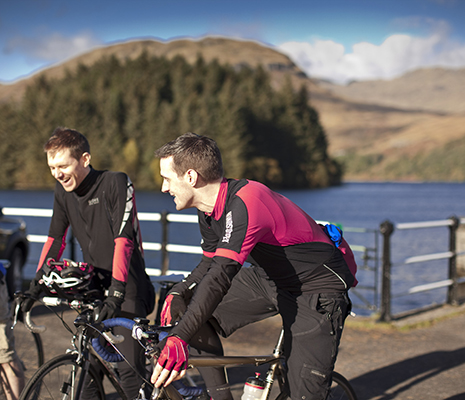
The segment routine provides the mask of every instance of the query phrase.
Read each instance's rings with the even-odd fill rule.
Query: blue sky
[[[7,83],[97,47],[115,42],[145,38],[167,41],[185,37],[195,39],[210,35],[217,35],[258,41],[285,53],[310,76],[345,83],[351,80],[389,79],[418,68],[437,66],[456,68],[465,68],[465,0],[307,0],[255,1],[234,0],[135,0],[131,1],[113,0],[1,0],[0,5],[0,82]]]

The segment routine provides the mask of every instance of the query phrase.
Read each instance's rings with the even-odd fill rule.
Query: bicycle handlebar
[[[35,325],[32,320],[31,315],[31,311],[29,311],[25,313],[24,312],[23,321],[28,330],[34,333],[42,333],[46,331],[46,326],[40,325]],[[20,314],[21,304],[20,300],[22,295],[20,292],[16,293],[15,294],[14,306],[13,315],[13,320],[12,329],[16,325],[18,318]]]
[[[143,338],[153,338],[156,334],[161,341],[168,334],[166,331],[154,332],[145,332],[141,325],[132,320],[124,318],[115,318],[102,321],[103,326],[103,330],[118,326],[124,327],[132,332],[132,337],[137,340]],[[93,339],[91,343],[93,348],[102,359],[108,362],[119,362],[123,361],[123,357],[116,353],[109,353],[100,342],[98,337]],[[200,387],[194,386],[193,387],[187,386],[181,381],[172,382],[172,384],[182,397],[191,397],[200,396],[204,390]],[[107,333],[103,332],[104,336]],[[155,387],[154,390],[158,390]]]
[[[42,333],[46,331],[46,326],[42,325],[35,325],[31,318],[31,312],[29,311],[25,313],[24,318],[24,323],[28,330],[29,330],[34,333]]]
[[[92,339],[91,343],[93,348],[102,359],[108,362],[119,362],[123,361],[123,357],[116,353],[112,353],[108,352],[105,348],[100,342],[99,337],[97,337]],[[132,331],[134,326],[136,323],[134,321],[124,318],[113,318],[106,320],[102,321],[103,328],[102,331],[113,327],[120,326]],[[119,339],[122,336],[115,336],[108,332],[103,332],[102,334],[107,341],[114,343],[115,338]],[[120,343],[122,340],[119,341],[115,343]]]

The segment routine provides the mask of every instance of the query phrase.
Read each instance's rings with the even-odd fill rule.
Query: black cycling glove
[[[26,297],[22,300],[21,305],[21,310],[24,314],[25,313],[31,310],[34,303],[38,298],[42,290],[42,289],[36,278],[34,278],[30,283],[29,290],[25,291],[25,294],[29,297]]]
[[[121,311],[121,306],[124,300],[126,283],[112,278],[112,282],[109,289],[109,293],[107,297],[104,301],[101,309],[97,317],[96,322],[100,322],[107,319],[113,318],[119,315]]]
[[[24,313],[30,311],[34,303],[39,297],[43,287],[39,283],[45,273],[44,270],[49,271],[50,269],[49,265],[47,264],[50,259],[43,263],[43,265],[38,271],[37,269],[36,275],[31,281],[28,290],[24,292],[29,297],[24,298],[21,303],[21,312]]]

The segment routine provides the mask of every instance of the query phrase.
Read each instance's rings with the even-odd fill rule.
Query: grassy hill
[[[150,55],[171,57],[181,55],[193,63],[200,52],[207,62],[215,59],[239,68],[243,65],[256,66],[260,63],[271,74],[273,85],[278,87],[283,83],[285,76],[290,75],[296,87],[305,84],[310,92],[310,102],[318,112],[329,141],[329,153],[345,163],[345,180],[448,180],[465,181],[465,163],[462,156],[465,142],[465,69],[459,70],[429,69],[414,71],[392,81],[355,82],[345,87],[308,78],[289,58],[271,47],[255,42],[213,37],[198,40],[187,39],[162,42],[151,40],[130,41],[99,48],[9,85],[0,85],[0,102],[19,101],[27,86],[42,74],[48,77],[63,78],[67,69],[73,71],[80,64],[91,65],[104,56],[113,55],[120,59],[135,58],[145,51]]]

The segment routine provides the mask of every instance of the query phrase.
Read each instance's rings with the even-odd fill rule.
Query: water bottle
[[[251,377],[247,378],[242,396],[241,395],[241,400],[260,400],[264,391],[265,383],[260,377],[260,373],[255,373],[255,377]]]

